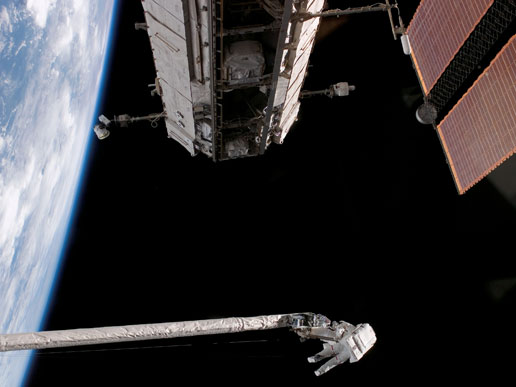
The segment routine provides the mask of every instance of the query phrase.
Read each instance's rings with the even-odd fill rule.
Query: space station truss
[[[299,98],[307,70],[309,59],[320,22],[319,18],[304,19],[294,17],[299,13],[318,13],[324,8],[325,0],[217,0],[142,0],[145,17],[145,27],[150,39],[156,71],[156,89],[162,98],[168,135],[182,145],[193,155],[202,152],[216,161],[262,154],[271,142],[282,143],[297,117],[300,105]]]

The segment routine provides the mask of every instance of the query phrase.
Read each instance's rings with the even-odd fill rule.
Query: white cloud
[[[74,29],[70,22],[69,18],[66,24],[61,24],[59,28],[55,30],[55,31],[50,38],[50,48],[56,56],[61,56],[64,54],[69,55],[71,47],[70,46],[74,38]]]
[[[93,37],[90,30],[91,21],[90,18],[90,8],[87,2],[80,0],[74,0],[70,8],[60,8],[56,10],[55,20],[59,20],[59,24],[49,31],[48,40],[50,43],[50,47],[55,55],[62,57],[66,60],[73,50],[80,55],[82,55]]]
[[[10,4],[9,3],[9,7],[8,11],[11,21],[12,24],[17,24],[20,20],[24,19],[25,15],[24,15],[26,11],[24,9],[20,8],[14,2]]]
[[[18,47],[15,53],[14,52],[14,56],[17,56],[19,54],[20,50],[27,46],[27,44],[25,40],[18,46]]]
[[[12,26],[9,14],[6,7],[2,6],[0,10],[0,30],[4,32],[7,32],[12,33]]]
[[[10,41],[9,39],[9,43],[7,47],[7,54],[10,54],[11,53],[14,46],[14,40],[11,35]]]
[[[17,85],[16,84],[11,77],[11,75],[3,71],[0,72],[0,77],[3,81],[0,81],[0,95],[6,96],[7,100],[9,100],[10,99],[12,94],[16,89]]]
[[[46,24],[49,11],[55,8],[56,0],[27,0],[26,7],[28,11],[30,11],[33,16],[35,22],[39,27],[44,28]]]
[[[17,241],[21,234],[26,220],[32,211],[35,204],[29,201],[31,192],[36,192],[38,182],[34,179],[36,161],[34,156],[26,155],[22,153],[21,156],[16,156],[12,159],[7,158],[7,165],[3,165],[4,171],[4,176],[0,190],[0,200],[3,208],[0,214],[0,246],[2,247],[0,251],[0,260],[5,261],[12,259],[17,245]],[[30,150],[34,151],[31,146]]]
[[[13,33],[12,32],[12,25],[11,23],[9,14],[6,7],[3,5],[0,9],[0,53],[3,51],[6,46],[9,39],[9,34]]]

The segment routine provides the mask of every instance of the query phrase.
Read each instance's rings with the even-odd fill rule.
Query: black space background
[[[95,141],[59,283],[46,326],[46,330],[311,311],[354,323],[369,322],[377,332],[378,344],[361,362],[342,366],[317,379],[305,358],[320,350],[320,343],[301,342],[289,331],[270,332],[141,343],[145,346],[182,345],[169,348],[52,354],[39,352],[28,380],[29,386],[84,385],[194,385],[200,383],[242,385],[254,384],[413,385],[453,382],[461,385],[484,379],[490,384],[514,373],[514,290],[496,302],[487,291],[490,281],[516,275],[512,245],[515,213],[486,179],[462,196],[457,194],[436,134],[431,127],[420,126],[413,115],[421,94],[409,57],[403,56],[400,41],[393,41],[386,14],[368,14],[327,22],[337,29],[316,44],[304,89],[315,90],[343,80],[357,86],[351,97],[304,100],[299,119],[282,146],[271,146],[263,157],[214,163],[201,155],[193,158],[178,144],[166,138],[164,126],[154,129],[145,124],[114,132],[105,142]],[[138,115],[162,110],[159,98],[151,98],[146,84],[154,82],[154,66],[146,33],[134,30],[133,24],[144,19],[139,0],[123,0],[102,113],[109,117],[123,113]],[[400,1],[405,22],[409,22],[418,2]],[[335,2],[333,6],[343,8],[367,2]],[[255,343],[229,343],[244,340]]]

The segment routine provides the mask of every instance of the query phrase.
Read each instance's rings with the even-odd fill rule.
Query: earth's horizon
[[[0,318],[0,333],[11,333],[37,331],[43,327],[71,225],[92,137],[91,127],[97,113],[118,0],[99,2],[54,0],[17,2],[8,0],[0,6]],[[0,355],[0,386],[22,385],[29,372],[32,352],[20,354],[6,353]]]

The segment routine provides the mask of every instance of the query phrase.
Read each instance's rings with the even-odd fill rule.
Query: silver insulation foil
[[[171,338],[229,333],[283,328],[289,326],[289,319],[291,315],[284,314],[252,317],[240,317],[204,320],[121,326],[115,327],[90,328],[55,331],[47,331],[30,333],[0,334],[0,352],[19,350],[40,349],[121,342]]]

